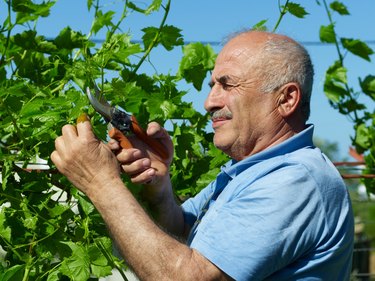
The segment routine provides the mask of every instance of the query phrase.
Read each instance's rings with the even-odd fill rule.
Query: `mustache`
[[[215,119],[222,118],[231,119],[233,115],[230,111],[225,109],[222,109],[220,110],[215,111],[211,112],[210,111],[211,119]]]

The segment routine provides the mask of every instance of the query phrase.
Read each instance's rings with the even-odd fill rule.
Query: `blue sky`
[[[226,35],[244,28],[249,28],[261,20],[267,19],[267,25],[271,30],[278,19],[278,0],[235,0],[231,1],[213,0],[172,0],[170,13],[166,23],[181,28],[185,41],[221,41]],[[334,47],[330,45],[307,46],[315,67],[315,84],[312,98],[310,122],[315,124],[316,137],[339,143],[341,155],[346,155],[353,132],[352,125],[349,120],[330,107],[323,91],[324,72],[338,58]],[[39,21],[37,30],[40,34],[50,38],[56,36],[61,29],[69,25],[73,29],[87,34],[90,28],[92,16],[88,13],[85,0],[61,0],[56,3],[49,17]],[[347,16],[332,15],[337,25],[337,33],[343,37],[375,41],[375,1],[371,0],[341,1],[347,6],[351,15]],[[300,42],[319,42],[319,26],[328,24],[328,20],[323,7],[318,5],[316,1],[308,0],[293,0],[304,6],[309,14],[302,20],[289,15],[285,17],[279,27],[278,32],[288,35]],[[364,77],[369,74],[375,75],[375,62],[369,63],[348,53],[346,63],[350,85],[358,91],[358,77]],[[135,14],[129,16],[122,26],[123,31],[130,31],[133,35],[133,39],[140,40],[142,35],[141,28],[153,25],[158,26],[161,19],[161,14],[146,17]],[[151,59],[158,72],[175,72],[181,57],[180,49],[173,52],[168,52],[158,49],[151,54]],[[187,98],[193,102],[197,110],[203,111],[203,102],[209,90],[206,81],[205,86],[199,93],[190,85],[181,86],[189,92]],[[117,10],[120,14],[121,0],[109,1],[100,1],[111,10]],[[374,102],[366,101],[368,108],[374,109]],[[0,6],[0,17],[4,12],[4,2]],[[133,1],[140,5],[151,2],[150,1]],[[99,39],[104,38],[104,34],[99,34],[95,37]],[[214,46],[215,51],[219,51],[222,46]],[[375,51],[375,45],[369,46]],[[375,61],[375,57],[373,54],[371,59]],[[144,70],[148,72],[147,65]]]

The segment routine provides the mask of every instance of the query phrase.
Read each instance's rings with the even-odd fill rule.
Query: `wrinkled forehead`
[[[262,42],[253,41],[246,38],[239,37],[233,39],[226,44],[220,52],[216,60],[214,72],[228,72],[228,71],[237,76],[241,76],[245,75],[255,67],[256,67],[258,57],[262,46]]]

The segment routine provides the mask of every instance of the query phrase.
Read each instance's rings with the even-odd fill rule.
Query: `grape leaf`
[[[370,55],[374,54],[374,51],[364,42],[360,40],[356,39],[345,38],[341,38],[341,42],[344,48],[351,52],[351,53],[360,57],[368,61],[371,61],[370,56]]]
[[[350,15],[350,14],[347,8],[343,3],[338,1],[335,1],[330,4],[330,8],[335,11],[341,15]]]

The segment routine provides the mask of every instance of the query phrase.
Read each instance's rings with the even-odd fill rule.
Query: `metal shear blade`
[[[86,90],[86,92],[90,102],[95,110],[102,115],[105,119],[105,121],[110,123],[114,126],[109,132],[110,137],[118,140],[122,148],[129,148],[133,147],[131,143],[127,138],[126,135],[130,132],[134,133],[138,138],[145,143],[159,155],[163,159],[167,159],[169,155],[166,147],[162,145],[159,141],[153,138],[148,137],[146,133],[139,125],[135,117],[130,115],[125,112],[114,107],[109,104],[100,93],[99,89],[95,86],[95,92],[93,95],[88,87]]]
[[[132,129],[132,121],[130,115],[123,111],[119,110],[108,103],[100,93],[100,92],[96,87],[94,95],[87,87],[86,92],[88,97],[91,104],[97,112],[103,116],[106,122],[110,122],[114,127],[118,129],[124,134],[129,133]]]
[[[86,93],[91,104],[97,112],[103,116],[106,120],[108,122],[112,121],[112,117],[114,109],[103,97],[100,93],[98,89],[95,89],[95,93],[93,95],[89,87],[86,88]]]

